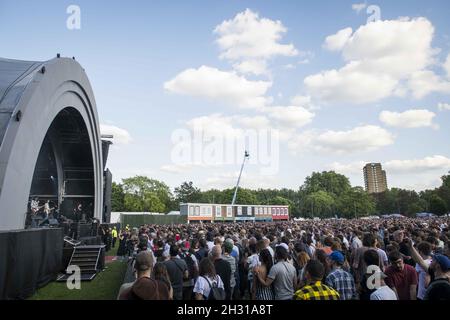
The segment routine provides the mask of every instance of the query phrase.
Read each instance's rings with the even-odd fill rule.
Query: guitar
[[[36,202],[32,201],[30,207],[31,207],[32,215],[36,215],[40,210],[42,208],[46,205],[45,204],[41,206],[39,206],[38,202]]]

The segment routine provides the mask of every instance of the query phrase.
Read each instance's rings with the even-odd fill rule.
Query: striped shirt
[[[317,281],[314,283],[306,286],[296,292],[294,296],[294,300],[339,300],[339,293],[334,289],[322,284],[321,281]]]
[[[350,300],[356,298],[356,293],[355,284],[353,276],[349,273],[339,268],[335,268],[327,277],[325,283],[328,286],[334,288],[338,292],[340,296],[340,300]]]

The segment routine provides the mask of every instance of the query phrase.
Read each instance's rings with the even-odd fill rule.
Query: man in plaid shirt
[[[356,291],[354,279],[352,275],[342,269],[345,259],[343,254],[339,251],[333,251],[328,257],[331,264],[332,270],[326,278],[325,284],[333,288],[338,292],[340,296],[340,300],[349,300],[356,299]]]
[[[325,285],[321,282],[325,272],[325,268],[319,261],[315,260],[309,260],[305,267],[305,276],[308,284],[299,290],[294,294],[294,300],[339,300],[339,293],[335,290]]]

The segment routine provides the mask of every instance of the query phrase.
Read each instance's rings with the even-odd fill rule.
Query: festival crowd
[[[126,228],[115,234],[118,239],[118,256],[122,259],[128,259],[133,278],[119,289],[118,299],[124,300],[141,299],[164,300],[358,300],[450,300],[450,218],[438,218],[350,220],[338,219],[314,221],[215,223],[206,223],[171,225],[144,225],[139,228]]]

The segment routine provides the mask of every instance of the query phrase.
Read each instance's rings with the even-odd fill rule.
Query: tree
[[[444,200],[436,194],[435,194],[431,196],[430,201],[430,211],[435,214],[438,215],[442,215],[447,213],[447,206]]]
[[[194,182],[191,181],[187,182],[183,182],[180,187],[175,188],[174,192],[175,194],[175,198],[176,202],[181,203],[195,203],[200,201],[202,195],[200,189],[194,187],[193,183]]]
[[[370,215],[375,212],[375,203],[373,198],[361,187],[353,187],[344,194],[338,198],[338,210],[341,217],[348,218],[353,218]]]
[[[241,204],[250,205],[259,204],[257,200],[257,198],[253,190],[245,189],[243,188],[239,188],[237,193],[236,200],[236,204]],[[222,191],[220,195],[222,203],[229,203],[231,204],[233,197],[235,189],[234,188],[232,189],[226,189]]]
[[[441,177],[442,183],[442,184],[437,190],[437,194],[443,199],[446,204],[447,208],[450,208],[450,173],[449,175],[445,175]]]
[[[395,212],[397,212],[396,197],[395,191],[387,190],[384,192],[370,195],[373,197],[373,198],[376,204],[376,211],[377,213],[382,215],[387,214],[391,214]]]
[[[407,211],[407,215],[410,217],[415,217],[416,212],[417,213],[424,212],[424,208],[425,208],[420,202],[417,202],[410,204]]]
[[[315,172],[310,176],[307,177],[301,189],[303,191],[308,195],[312,193],[320,191],[324,191],[337,197],[351,189],[351,185],[348,178],[346,176],[337,173],[333,171],[325,171],[320,173],[319,172]]]
[[[335,202],[334,197],[325,191],[321,190],[310,194],[306,196],[304,203],[304,208],[303,212],[308,216],[313,217],[331,217],[333,214],[333,209],[335,206]]]
[[[277,196],[269,200],[269,203],[273,205],[280,205],[287,206],[289,207],[289,211],[292,216],[297,216],[296,213],[295,211],[294,213],[294,205],[293,201],[281,196]]]
[[[172,195],[168,186],[163,182],[143,176],[136,176],[131,178],[123,179],[123,189],[125,193],[124,200],[126,211],[138,211],[161,212],[165,212],[170,209],[172,202]]]
[[[150,192],[141,197],[134,194],[125,194],[124,200],[127,211],[136,212],[164,212],[166,209],[165,205],[159,199],[156,194]]]
[[[125,207],[124,200],[124,196],[125,196],[123,188],[121,184],[118,184],[114,182],[113,181],[112,186],[111,203],[112,211],[115,212],[124,211]]]

